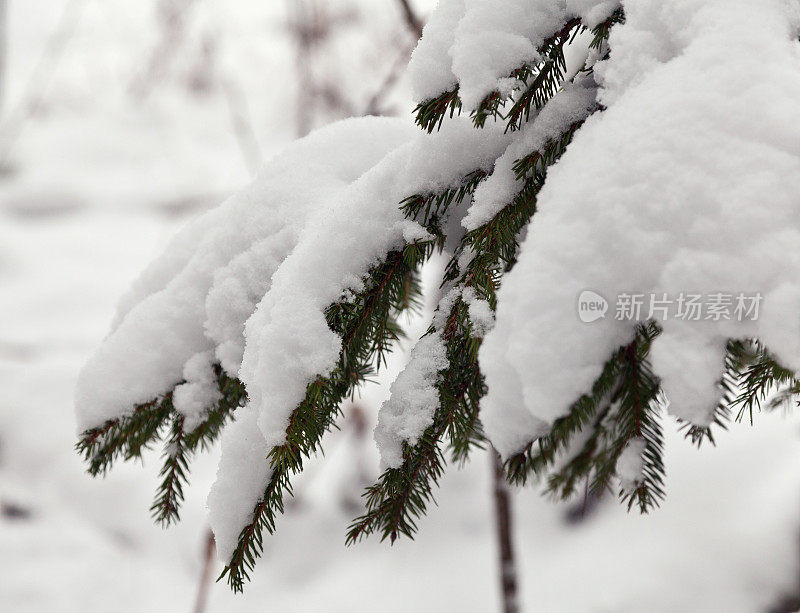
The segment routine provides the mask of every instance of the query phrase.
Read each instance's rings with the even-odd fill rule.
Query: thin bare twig
[[[513,530],[509,492],[505,477],[502,461],[496,451],[492,450],[490,454],[492,464],[494,483],[495,518],[499,551],[499,562],[501,591],[504,613],[518,613],[519,609],[517,581],[517,574],[513,546]]]
[[[408,27],[416,37],[418,39],[422,36],[423,26],[423,22],[416,14],[410,4],[409,0],[398,0],[406,22]]]
[[[206,606],[212,576],[213,564],[215,553],[215,540],[212,532],[209,528],[207,532],[204,553],[204,562],[194,609],[194,613],[204,613]]]

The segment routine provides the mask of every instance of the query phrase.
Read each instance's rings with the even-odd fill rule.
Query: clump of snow
[[[643,479],[645,440],[639,437],[630,440],[619,456],[616,467],[621,489],[628,493],[633,492],[641,483]]]
[[[228,265],[217,270],[214,275],[214,280],[205,301],[206,319],[204,326],[206,335],[216,344],[216,357],[223,368],[230,373],[237,374],[241,364],[245,346],[244,331],[245,323],[253,312],[259,300],[263,297],[270,285],[272,276],[281,262],[297,242],[297,229],[292,227],[283,227],[266,238],[255,242],[250,249],[233,258]]]
[[[213,370],[213,352],[207,351],[195,355],[186,362],[183,373],[184,382],[174,389],[172,401],[175,409],[184,416],[183,429],[189,433],[196,428],[203,420],[208,410],[214,406],[222,397],[217,384],[217,380]]]
[[[336,365],[342,340],[326,325],[325,309],[347,289],[359,289],[362,277],[389,251],[404,245],[404,236],[409,236],[409,223],[397,205],[408,194],[434,192],[458,185],[465,174],[477,169],[488,170],[509,141],[499,124],[476,131],[467,118],[457,118],[434,134],[420,133],[410,142],[398,148],[340,193],[333,194],[328,205],[311,219],[297,246],[276,271],[271,287],[246,325],[247,345],[240,375],[247,387],[250,400],[260,411],[259,424],[270,446],[284,442],[287,421],[292,411],[303,398],[308,383],[317,375],[325,375]]]
[[[247,405],[236,410],[235,420],[224,429],[221,435],[222,454],[218,465],[217,476],[208,496],[209,522],[215,538],[217,553],[220,560],[227,564],[235,549],[241,529],[252,521],[254,508],[263,495],[272,473],[267,458],[269,448],[257,424],[257,414],[252,406]]]
[[[435,412],[441,401],[437,387],[439,373],[448,366],[445,343],[442,334],[453,305],[460,299],[466,303],[473,334],[481,338],[494,324],[494,314],[488,302],[478,296],[474,288],[458,284],[451,287],[440,300],[432,321],[433,332],[421,338],[412,351],[408,363],[392,385],[389,399],[381,405],[374,437],[380,452],[383,467],[398,468],[402,463],[403,442],[414,446],[427,428],[432,424]]]
[[[434,413],[440,402],[439,393],[436,385],[439,371],[445,369],[448,364],[444,343],[440,332],[436,331],[420,339],[412,351],[408,366],[401,372],[391,387],[391,396],[380,408],[378,423],[375,429],[374,437],[379,449],[383,467],[398,468],[403,462],[402,451],[404,442],[414,446],[432,421]]]
[[[229,373],[236,376],[241,358],[244,322],[268,287],[273,273],[295,244],[310,215],[383,156],[415,132],[400,120],[366,118],[337,123],[289,146],[265,168],[251,185],[183,230],[122,301],[115,327],[83,370],[77,383],[76,400],[79,427],[82,431],[131,411],[134,407],[170,390],[181,380],[185,363],[194,355],[219,348],[218,358]]]
[[[335,365],[341,348],[341,339],[326,325],[325,308],[347,291],[361,289],[363,275],[390,250],[401,247],[407,239],[429,238],[423,228],[405,218],[398,204],[406,195],[441,190],[458,184],[462,176],[475,169],[488,170],[496,157],[508,144],[501,126],[488,127],[482,133],[473,129],[467,118],[454,121],[435,134],[423,134],[409,126],[403,136],[415,138],[398,147],[377,164],[340,191],[328,191],[315,213],[301,233],[297,245],[275,271],[270,287],[245,324],[246,344],[239,376],[247,387],[250,411],[257,413],[258,427],[268,450],[284,442],[288,418],[304,396],[307,385],[315,376],[328,374]],[[221,530],[226,534],[238,534],[244,514],[232,515],[214,508],[225,499],[213,496],[209,503],[216,516],[240,522]],[[230,470],[220,467],[216,489],[241,487],[235,465]],[[257,500],[260,492],[248,492],[250,500]],[[250,462],[263,462],[263,456],[250,458]],[[223,457],[228,453],[223,442]]]
[[[434,98],[440,94],[453,88],[458,81],[452,71],[450,52],[455,36],[456,28],[465,11],[465,0],[440,0],[428,18],[423,30],[423,34],[412,54],[408,69],[411,78],[413,94],[416,100],[421,101]]]
[[[462,291],[462,298],[468,306],[469,319],[472,325],[472,332],[476,337],[481,338],[490,330],[494,323],[494,314],[488,301],[479,297],[473,287],[464,287]]]
[[[534,63],[541,59],[537,50],[547,38],[558,32],[570,18],[580,17],[585,25],[592,27],[612,13],[619,5],[618,0],[450,0],[441,2],[432,16],[412,59],[410,70],[415,97],[421,101],[435,97],[459,83],[459,96],[467,109],[474,109],[483,98],[492,91],[508,92],[516,85],[508,79],[510,72],[526,63]]]
[[[596,70],[602,88],[600,99],[609,109],[588,119],[561,160],[551,168],[516,266],[506,277],[498,296],[497,324],[484,341],[479,357],[490,390],[483,401],[482,418],[491,441],[507,456],[526,443],[520,432],[529,427],[528,441],[536,434],[536,423],[556,420],[592,384],[612,350],[633,338],[635,322],[614,317],[614,302],[621,293],[763,293],[762,309],[756,321],[730,319],[693,321],[670,318],[662,322],[663,333],[653,344],[652,363],[670,400],[670,413],[702,426],[711,422],[727,338],[758,337],[791,369],[800,369],[800,221],[800,158],[797,154],[800,126],[795,118],[800,91],[800,46],[797,41],[796,11],[780,0],[688,0],[677,4],[631,0],[625,3],[627,22],[611,31],[611,59]],[[595,288],[612,304],[605,318],[586,325],[576,316],[577,298],[586,288]]]

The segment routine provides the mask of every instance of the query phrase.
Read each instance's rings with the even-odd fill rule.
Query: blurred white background
[[[106,479],[90,479],[73,449],[72,387],[78,370],[108,329],[117,297],[180,225],[244,185],[261,163],[288,141],[332,120],[369,113],[410,116],[413,107],[402,72],[417,37],[396,0],[0,0],[6,12],[0,22],[0,373],[0,611],[193,611],[206,544],[205,497],[214,475],[216,454],[196,459],[180,525],[164,532],[148,518],[159,462],[157,449],[140,465],[118,465]],[[535,486],[514,494],[523,611],[570,613],[640,611],[782,612],[797,609],[800,584],[800,422],[796,417],[757,415],[755,427],[734,424],[715,449],[697,451],[667,423],[667,501],[649,518],[628,513],[609,495],[581,515],[582,501],[557,505],[541,497]],[[343,532],[358,510],[360,488],[378,472],[370,431],[385,388],[373,385],[348,413],[342,431],[328,436],[326,459],[310,466],[243,596],[233,596],[223,583],[211,586],[207,611],[492,611],[499,605],[491,509],[489,458],[479,453],[463,471],[452,466],[416,541],[387,545],[374,540],[346,549]],[[417,0],[411,6],[423,20],[435,1]],[[385,378],[391,380],[403,360],[398,354]]]

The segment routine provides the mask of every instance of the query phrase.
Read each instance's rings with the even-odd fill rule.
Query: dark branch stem
[[[205,542],[203,568],[194,609],[194,613],[204,613],[206,609],[206,605],[212,576],[212,570],[215,554],[215,540],[210,528],[207,532]]]
[[[408,28],[415,34],[416,38],[420,38],[422,36],[423,24],[420,18],[415,13],[408,0],[398,0]]]
[[[498,453],[493,448],[490,454],[493,472],[495,517],[499,552],[499,568],[501,591],[504,613],[518,613],[519,609],[518,602],[517,575],[513,546],[511,508],[510,497],[504,474],[503,463]]]

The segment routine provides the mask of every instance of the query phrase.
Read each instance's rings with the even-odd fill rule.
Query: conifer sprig
[[[526,448],[506,460],[505,466],[508,482],[514,485],[525,486],[530,478],[543,475],[555,462],[558,455],[567,449],[578,433],[585,431],[591,424],[597,422],[596,415],[601,411],[607,411],[611,404],[617,401],[619,394],[618,380],[622,354],[625,348],[619,348],[605,364],[600,375],[594,382],[590,393],[584,395],[572,405],[567,415],[555,420],[548,434],[529,443]]]
[[[187,480],[188,466],[189,461],[185,447],[183,424],[185,420],[184,416],[173,413],[169,435],[165,443],[165,448],[163,454],[164,461],[159,476],[163,479],[158,487],[155,500],[150,510],[154,520],[165,528],[179,519],[179,510],[184,498],[183,487]]]
[[[482,100],[471,114],[475,127],[482,128],[488,119],[504,119],[507,123],[506,129],[512,131],[518,130],[529,120],[532,109],[540,109],[561,85],[567,67],[564,55],[564,48],[573,42],[578,35],[586,30],[580,19],[572,18],[558,31],[546,39],[538,49],[541,60],[534,64],[526,64],[512,71],[507,77],[520,84],[520,91],[511,95],[513,105],[505,116],[500,111],[510,98],[497,91],[492,91]],[[414,110],[416,124],[429,133],[440,128],[446,116],[452,117],[461,113],[462,105],[459,95],[459,88],[457,84],[454,88],[419,104]],[[592,28],[592,40],[589,45],[591,49],[602,50],[607,42],[612,26],[625,21],[624,12],[620,7],[606,19]]]
[[[775,398],[766,404],[770,408],[793,400],[800,391],[800,383],[791,371],[780,364],[757,339],[732,339],[727,342],[724,370],[720,381],[721,397],[716,408],[712,424],[705,427],[682,423],[681,428],[692,442],[699,446],[705,441],[715,444],[713,429],[715,427],[727,430],[727,426],[732,418],[739,422],[747,413],[752,426],[754,409],[760,408],[775,393]]]
[[[441,244],[438,238],[409,244],[402,250],[390,252],[385,261],[370,271],[364,290],[351,298],[344,298],[327,309],[326,315],[329,327],[343,339],[337,366],[329,376],[316,378],[307,388],[305,400],[292,412],[286,431],[286,442],[271,449],[267,457],[272,473],[263,496],[254,509],[252,521],[241,531],[237,545],[220,578],[225,577],[234,591],[241,591],[244,583],[263,549],[264,532],[274,532],[277,515],[284,510],[284,494],[291,494],[291,477],[303,469],[304,460],[318,451],[322,437],[334,424],[340,413],[340,403],[373,372],[373,364],[380,364],[402,333],[396,320],[400,313],[417,305],[421,291],[417,275],[419,268]]]
[[[437,386],[440,402],[431,425],[415,445],[404,444],[403,463],[400,468],[388,468],[365,494],[366,512],[350,525],[346,541],[353,543],[370,534],[377,532],[393,541],[401,535],[412,537],[416,529],[416,521],[433,498],[432,489],[444,469],[443,443],[446,438],[453,462],[462,463],[468,458],[470,450],[483,445],[484,439],[478,416],[480,399],[486,394],[486,388],[477,360],[481,339],[475,335],[464,290],[471,289],[479,299],[486,300],[492,312],[496,307],[496,294],[502,274],[513,265],[518,247],[518,236],[535,212],[536,195],[544,183],[547,166],[557,160],[566,149],[582,121],[569,126],[560,137],[547,142],[541,150],[533,152],[515,164],[514,170],[522,185],[518,195],[489,221],[464,235],[446,267],[444,285],[456,289],[442,332],[449,366],[439,374]],[[425,220],[434,218],[441,208],[447,209],[454,193],[459,201],[474,190],[486,174],[475,172],[465,176],[458,191],[435,198],[411,197],[402,203],[407,215],[422,215]],[[551,88],[540,94],[542,99],[550,99],[557,89]],[[542,79],[537,87],[548,88],[548,83]]]
[[[699,448],[705,441],[716,446],[715,429],[727,430],[732,414],[731,408],[735,402],[740,392],[740,384],[743,370],[752,358],[752,348],[749,342],[736,339],[732,339],[727,342],[723,373],[720,382],[721,397],[715,409],[712,421],[708,426],[701,426],[679,419],[680,426],[679,430],[684,432],[686,438]]]
[[[418,194],[409,197],[401,201],[400,208],[406,217],[414,220],[433,233],[441,235],[440,222],[453,204],[460,204],[467,195],[471,195],[480,183],[487,175],[486,171],[478,169],[465,175],[457,186],[432,193]]]
[[[172,411],[172,394],[168,393],[162,397],[136,407],[130,415],[107,421],[103,426],[86,430],[76,445],[76,449],[88,465],[87,472],[93,476],[104,474],[120,456],[126,461],[141,458],[142,453],[158,440],[161,427]]]
[[[741,363],[739,379],[739,385],[740,393],[730,405],[731,409],[738,409],[735,420],[740,421],[745,413],[749,414],[750,423],[753,424],[753,410],[760,407],[770,394],[780,388],[797,389],[799,384],[793,372],[780,364],[758,340],[752,340],[741,344]]]
[[[660,382],[649,367],[648,356],[652,343],[661,330],[652,321],[639,326],[634,343],[626,348],[622,357],[622,369],[620,375],[620,389],[619,408],[613,418],[613,438],[595,473],[591,488],[596,493],[610,488],[612,476],[616,473],[617,463],[626,446],[636,439],[645,442],[642,456],[643,464],[640,479],[629,489],[621,488],[619,494],[622,501],[627,502],[629,511],[635,503],[642,514],[659,505],[664,496],[663,484],[665,471],[663,460],[663,437],[661,423],[663,404],[660,400]]]
[[[592,29],[593,38],[588,48],[602,51],[608,40],[610,33],[612,27],[617,24],[624,23],[625,19],[624,10],[620,7],[615,10],[611,15]]]
[[[163,462],[160,473],[161,481],[157,489],[154,502],[150,509],[153,519],[164,528],[180,520],[179,512],[183,499],[183,488],[188,482],[189,465],[192,457],[197,450],[206,451],[216,439],[227,420],[239,406],[245,402],[247,397],[244,386],[238,379],[230,377],[217,365],[213,366],[221,396],[214,408],[210,409],[201,423],[187,431],[185,417],[173,409],[171,416],[171,425],[162,456]]]
[[[529,119],[532,108],[541,109],[558,89],[563,82],[566,69],[566,61],[564,55],[564,46],[584,29],[579,19],[575,18],[566,23],[561,30],[546,40],[540,48],[539,53],[543,60],[536,65],[531,67],[527,66],[517,71],[516,77],[526,88],[515,97],[513,105],[505,116],[507,124],[506,129],[512,131],[519,130]]]
[[[604,366],[591,391],[576,401],[567,415],[555,421],[548,434],[531,443],[521,452],[509,458],[505,463],[507,478],[511,483],[523,485],[532,477],[547,477],[547,491],[558,498],[566,499],[575,494],[584,478],[589,484],[589,491],[597,495],[610,488],[617,473],[617,463],[625,447],[634,439],[644,440],[644,462],[641,480],[634,488],[620,491],[620,497],[630,508],[636,503],[642,513],[659,504],[664,495],[663,435],[660,422],[662,409],[659,384],[647,361],[651,344],[659,332],[658,326],[651,322],[639,326],[633,341],[615,351]],[[577,440],[577,449],[572,449]]]
[[[458,94],[458,85],[451,90],[447,91],[434,98],[418,104],[414,111],[416,124],[429,133],[438,130],[441,126],[448,113],[450,118],[461,113],[462,104]]]
[[[374,533],[379,533],[382,541],[388,539],[393,543],[401,534],[412,538],[417,529],[417,521],[425,512],[429,503],[433,498],[433,488],[437,486],[444,469],[445,462],[439,442],[447,427],[447,420],[434,418],[434,425],[426,430],[415,446],[404,445],[404,461],[400,468],[385,470],[376,484],[369,487],[365,493],[366,512],[352,523],[347,532],[346,543],[350,545]]]

